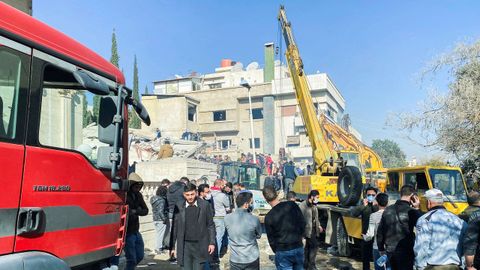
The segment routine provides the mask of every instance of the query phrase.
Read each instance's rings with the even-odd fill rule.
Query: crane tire
[[[351,254],[351,250],[350,245],[348,241],[348,235],[344,225],[342,217],[338,217],[336,227],[336,231],[337,245],[338,255],[344,257],[349,257]]]
[[[340,172],[337,183],[337,192],[339,200],[340,205],[345,207],[350,206],[356,205],[361,197],[363,185],[362,182],[362,178],[360,170],[354,166],[345,166]]]

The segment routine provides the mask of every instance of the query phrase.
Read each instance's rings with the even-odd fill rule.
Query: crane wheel
[[[357,167],[353,166],[345,166],[341,171],[338,177],[337,187],[337,191],[339,202],[341,206],[351,206],[356,205],[360,198],[362,193],[362,188],[363,188],[361,172]]]
[[[348,235],[344,225],[342,217],[338,217],[337,221],[336,232],[337,243],[338,255],[340,256],[347,257],[351,255],[351,250],[350,245],[348,241]]]

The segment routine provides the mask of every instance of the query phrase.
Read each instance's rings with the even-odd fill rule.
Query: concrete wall
[[[216,177],[217,169],[217,165],[192,159],[176,157],[171,158],[137,163],[136,168],[136,172],[141,176],[144,181],[153,182],[159,182],[166,178],[171,181],[175,181],[179,179],[183,176],[187,176],[191,179],[198,179],[203,176],[206,176],[213,181]]]
[[[148,129],[152,131],[158,128],[162,131],[162,136],[180,138],[183,132],[187,131],[187,102],[186,97],[180,97],[160,98],[156,96],[142,96],[142,102],[149,113],[151,120],[151,125],[147,126],[142,123],[142,129]],[[193,128],[190,124],[188,127]]]

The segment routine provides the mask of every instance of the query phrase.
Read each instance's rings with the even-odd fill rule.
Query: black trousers
[[[373,240],[371,241],[362,241],[362,260],[363,270],[370,270],[370,262],[372,261],[373,255]]]
[[[183,261],[184,265],[182,267],[183,270],[203,270],[204,264],[205,263],[201,262],[198,254],[199,249],[199,245],[197,241],[185,241],[184,244],[184,248]]]
[[[390,261],[391,269],[394,270],[398,270],[413,269],[414,261],[415,256],[414,258],[413,250],[409,252],[408,251],[402,252],[403,251],[398,251],[390,253],[387,253],[389,261]]]
[[[245,263],[247,264],[241,263],[235,263],[231,261],[230,262],[230,270],[258,270],[260,269],[260,265],[259,258],[258,259],[251,263]]]
[[[317,269],[315,264],[317,252],[319,247],[318,244],[318,240],[314,237],[312,238],[306,238],[306,243],[304,249],[304,269],[307,270],[313,270]]]

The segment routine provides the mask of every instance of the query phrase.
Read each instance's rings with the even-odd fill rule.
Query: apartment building
[[[173,78],[154,82],[154,94],[142,95],[142,101],[149,111],[153,124],[148,129],[160,128],[163,136],[180,137],[186,131],[200,134],[204,140],[212,145],[208,151],[212,154],[226,154],[235,158],[242,153],[254,152],[278,154],[280,149],[284,148],[289,156],[296,160],[311,161],[312,152],[298,108],[293,86],[288,69],[278,61],[274,61],[274,43],[267,43],[265,47],[265,63],[262,69],[256,61],[244,68],[242,64],[226,59],[222,60],[219,68],[216,68],[214,73]],[[323,112],[336,122],[341,121],[345,108],[345,100],[328,75],[324,73],[307,75],[311,89],[311,93],[317,113]],[[251,138],[248,91],[251,92],[254,143]],[[250,90],[240,85],[242,80],[246,80],[250,85]]]

